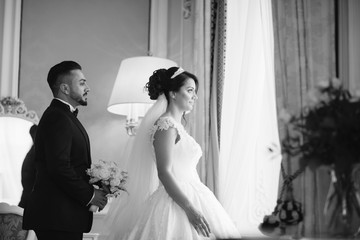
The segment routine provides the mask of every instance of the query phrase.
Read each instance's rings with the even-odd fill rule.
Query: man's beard
[[[80,105],[84,106],[87,106],[87,101],[82,99],[80,99],[77,101]]]
[[[83,98],[84,96],[79,95],[77,96],[72,96],[72,99],[76,101],[79,105],[83,106],[87,106],[87,100],[84,100]]]

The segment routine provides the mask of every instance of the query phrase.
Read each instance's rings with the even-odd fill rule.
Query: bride
[[[114,240],[123,239],[147,239],[166,240],[175,239],[182,240],[228,238],[240,238],[240,234],[232,221],[214,195],[200,180],[196,170],[197,163],[202,154],[200,146],[186,131],[181,123],[185,112],[191,111],[197,99],[198,80],[194,75],[177,67],[166,69],[159,69],[154,72],[146,86],[150,99],[157,100],[142,121],[127,158],[129,176],[127,187],[129,194],[125,194],[112,202],[110,209],[105,221],[109,228],[109,234],[108,239]]]

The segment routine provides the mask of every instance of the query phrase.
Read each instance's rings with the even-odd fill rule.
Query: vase
[[[355,237],[359,235],[360,219],[360,207],[359,202],[360,198],[360,194],[359,190],[354,183],[353,174],[348,174],[344,175],[337,173],[335,169],[330,170],[331,178],[330,186],[328,192],[324,210],[326,231],[326,236],[334,238],[351,238]]]

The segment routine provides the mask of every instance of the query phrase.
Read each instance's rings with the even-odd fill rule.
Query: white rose
[[[90,175],[94,178],[99,178],[100,180],[99,171],[98,169],[94,169],[92,170]]]
[[[111,187],[112,186],[116,186],[120,185],[121,182],[119,178],[114,178],[116,179],[111,179],[110,182]]]
[[[104,179],[105,180],[109,179],[110,175],[110,171],[107,170],[109,169],[100,169],[98,173],[100,179]]]
[[[322,89],[328,88],[330,86],[330,82],[328,81],[321,81],[317,83],[317,87],[318,87]]]
[[[284,109],[281,109],[279,113],[279,119],[285,123],[289,123],[291,119],[292,116]]]
[[[339,89],[340,88],[342,84],[340,80],[339,79],[334,77],[334,78],[331,79],[331,84],[335,89]]]
[[[307,98],[308,106],[313,107],[319,103],[320,101],[318,95],[318,91],[316,89],[312,89],[310,90],[309,90],[307,94]]]

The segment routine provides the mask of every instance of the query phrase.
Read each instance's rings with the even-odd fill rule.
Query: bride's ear
[[[175,100],[176,96],[176,93],[172,91],[170,91],[169,94],[170,98]]]

